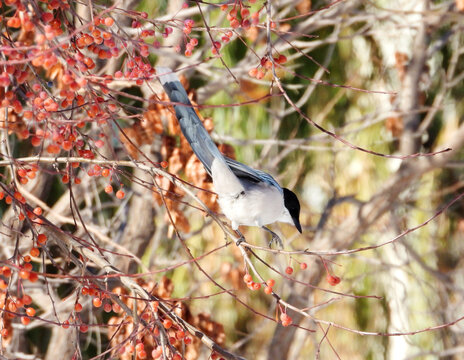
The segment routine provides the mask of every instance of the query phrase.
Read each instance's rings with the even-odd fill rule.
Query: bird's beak
[[[292,217],[293,221],[293,222],[295,226],[301,235],[302,232],[302,228],[299,220],[298,217]]]

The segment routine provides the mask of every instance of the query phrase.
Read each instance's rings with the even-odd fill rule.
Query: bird
[[[203,165],[207,173],[211,176],[214,190],[218,196],[218,203],[224,215],[230,220],[232,229],[237,232],[240,237],[237,241],[237,245],[244,241],[244,237],[239,230],[239,226],[257,226],[271,233],[272,237],[269,246],[275,241],[282,249],[283,243],[279,236],[265,225],[277,222],[290,223],[302,234],[300,219],[300,205],[297,195],[292,191],[279,185],[277,181],[269,174],[263,171],[255,169],[222,154],[219,150],[202,123],[192,105],[184,88],[176,74],[170,68],[158,66],[156,70],[157,77],[173,105],[181,130],[195,154]]]

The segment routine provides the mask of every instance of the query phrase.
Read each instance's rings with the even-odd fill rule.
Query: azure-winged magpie
[[[293,224],[301,234],[302,230],[299,219],[300,211],[300,204],[296,195],[288,189],[281,187],[272,176],[262,171],[254,169],[246,165],[222,155],[204,127],[201,121],[194,110],[186,92],[175,73],[170,68],[157,66],[156,70],[158,78],[174,107],[182,132],[188,141],[193,151],[201,162],[212,179],[215,192],[218,194],[218,202],[224,214],[231,222],[232,228],[240,233],[237,228],[241,225],[261,227],[272,234],[272,240],[277,241],[282,246],[280,238],[273,232],[264,226],[276,222],[283,222]]]

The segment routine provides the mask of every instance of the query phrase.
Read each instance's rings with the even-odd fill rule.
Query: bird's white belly
[[[256,186],[251,186],[246,189],[244,194],[234,196],[220,195],[218,201],[225,216],[232,221],[232,226],[235,230],[239,225],[254,226],[263,226],[278,221],[282,214],[284,207],[283,197],[280,191],[274,186],[265,185]],[[267,189],[263,192],[263,186]]]

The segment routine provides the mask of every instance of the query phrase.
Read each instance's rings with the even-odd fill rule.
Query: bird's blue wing
[[[254,169],[244,164],[232,159],[225,157],[226,162],[234,174],[239,178],[244,178],[256,183],[261,182],[265,182],[276,187],[283,193],[282,189],[275,179],[269,174],[260,170]]]
[[[211,167],[215,158],[224,162],[226,161],[213,141],[194,110],[186,92],[175,73],[170,69],[165,67],[156,67],[158,78],[170,100],[175,103],[179,103],[179,105],[174,105],[175,112],[181,128],[182,132],[191,146],[194,153],[202,163],[211,177]]]

